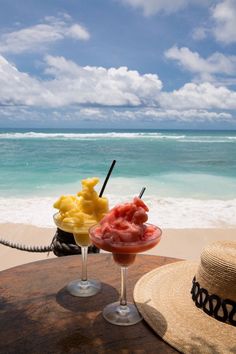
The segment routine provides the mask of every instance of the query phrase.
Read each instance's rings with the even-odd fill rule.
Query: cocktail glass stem
[[[108,305],[103,309],[103,317],[109,322],[116,325],[123,326],[128,326],[133,325],[141,321],[143,317],[139,313],[135,305],[132,303],[127,302],[127,278],[128,266],[121,266],[121,285],[120,298],[119,302],[115,302]]]
[[[87,282],[87,259],[88,251],[88,247],[83,246],[81,247],[82,263],[82,274],[81,279],[83,282]]]
[[[148,239],[140,240],[136,242],[117,242],[117,237],[113,238],[111,234],[107,237],[103,237],[103,233],[106,234],[105,228],[103,229],[100,225],[96,225],[90,229],[90,237],[92,242],[98,247],[112,253],[115,263],[120,266],[121,272],[121,277],[120,296],[119,301],[106,305],[102,313],[105,320],[115,325],[124,326],[128,326],[133,325],[141,321],[142,317],[139,313],[134,303],[127,302],[127,277],[128,267],[135,262],[136,254],[139,252],[143,252],[157,245],[160,240],[161,234],[161,229],[151,224],[144,224],[150,228],[145,231],[150,231],[150,235],[148,232]],[[115,229],[113,234],[117,236]]]
[[[126,306],[127,304],[127,274],[128,268],[126,267],[121,267],[121,287],[120,302],[120,306]]]
[[[78,243],[78,235],[74,235],[76,243],[81,247],[82,271],[81,269],[81,278],[82,279],[73,281],[68,284],[67,289],[71,295],[81,297],[87,297],[92,296],[96,294],[100,291],[101,287],[101,285],[100,281],[93,279],[88,279],[87,274],[87,266],[88,250],[88,246],[81,245],[79,241]]]

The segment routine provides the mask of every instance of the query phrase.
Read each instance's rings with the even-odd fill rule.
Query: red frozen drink
[[[101,220],[99,224],[94,227],[90,230],[90,236],[93,244],[106,251],[112,252],[115,261],[122,266],[127,266],[133,263],[135,259],[136,253],[143,252],[154,247],[159,243],[161,236],[161,230],[156,226],[145,223],[148,219],[148,208],[140,198],[135,197],[132,203],[127,203],[116,206],[108,212],[108,214]]]

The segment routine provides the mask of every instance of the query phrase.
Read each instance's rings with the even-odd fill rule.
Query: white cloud
[[[155,104],[158,100],[158,95],[162,87],[162,84],[157,75],[149,74],[140,75],[137,71],[133,71],[129,70],[125,67],[115,68],[92,67],[90,66],[82,67],[71,61],[69,61],[62,57],[57,57],[47,56],[45,73],[51,76],[51,79],[40,80],[20,71],[0,55],[0,104],[18,104],[34,106],[53,107],[61,107],[76,104],[92,104],[110,106],[115,105],[119,106],[124,105],[148,105]]]
[[[85,28],[78,24],[72,24],[69,16],[64,15],[63,18],[46,17],[43,22],[36,25],[8,33],[2,34],[0,37],[0,53],[16,53],[16,54],[29,51],[36,51],[41,50],[45,48],[50,44],[68,37],[78,40],[88,40],[90,36],[89,32]]]
[[[24,117],[22,109],[28,109],[53,110],[54,119],[76,120],[82,117],[86,120],[109,119],[108,111],[114,119],[136,119],[159,120],[172,118],[178,120],[190,120],[194,117],[207,120],[212,119],[232,119],[230,112],[212,112],[212,110],[236,110],[236,92],[222,86],[218,87],[208,82],[198,84],[189,82],[179,89],[169,92],[162,92],[162,84],[157,75],[149,74],[142,75],[135,71],[131,71],[124,67],[107,69],[102,67],[80,66],[62,57],[47,56],[45,60],[45,71],[47,75],[45,79],[38,79],[18,70],[4,58],[0,56],[0,105],[16,106],[21,105],[26,106],[21,109],[21,116]],[[112,108],[111,106],[118,106],[120,110]],[[123,110],[126,105],[130,109]],[[99,105],[102,107],[93,107]]]
[[[207,25],[203,25],[194,29],[193,34],[193,39],[198,40],[205,39],[208,35],[212,35],[217,41],[227,45],[231,44],[236,42],[236,0],[223,0],[210,8],[210,13],[209,20]]]
[[[96,108],[83,108],[79,110],[79,114],[80,116],[89,117],[104,117],[104,111],[102,109]]]
[[[207,5],[211,1],[209,0],[120,0],[125,4],[132,6],[130,7],[141,9],[146,17],[147,16],[153,15],[159,12],[164,12],[168,14],[176,12],[192,4],[203,5]]]
[[[193,32],[192,36],[194,40],[202,40],[206,38],[207,37],[207,33],[208,31],[206,27],[197,27],[199,28],[195,28],[193,31]]]
[[[97,108],[83,108],[79,109],[74,107],[68,107],[65,109],[59,109],[38,110],[33,107],[0,107],[0,121],[11,121],[9,122],[21,121],[44,122],[48,124],[48,116],[52,121],[61,122],[65,121],[70,122],[93,122],[97,121],[104,122],[139,122],[167,122],[174,121],[182,123],[201,122],[233,122],[234,120],[231,113],[227,112],[217,112],[201,109],[189,109],[185,110],[177,109],[140,108],[126,109],[116,109],[107,107]]]
[[[227,121],[231,121],[232,117],[231,113],[225,112],[217,112],[200,109],[191,109],[183,110],[173,109],[169,109],[143,108],[145,109],[134,110],[116,111],[118,110],[112,112],[112,115],[118,117],[122,119],[133,120],[137,120],[145,118],[149,118],[149,120],[158,121],[166,121],[175,120],[181,122],[185,122],[189,121],[189,122],[197,120],[198,121],[217,121],[221,120]]]
[[[226,112],[216,112],[199,109],[200,110],[194,109],[182,110],[170,109],[166,109],[168,110],[158,111],[147,111],[146,114],[152,116],[159,118],[172,119],[185,122],[189,121],[193,121],[197,120],[198,122],[201,121],[217,121],[221,120],[226,121],[230,121],[232,120],[232,116],[230,113]]]
[[[68,36],[75,39],[87,40],[91,37],[90,36],[87,30],[80,25],[79,24],[75,24],[73,25],[67,29],[66,34]]]
[[[177,61],[180,66],[184,69],[188,71],[198,75],[197,80],[204,81],[209,81],[216,82],[215,76],[224,75],[233,76],[236,72],[236,56],[227,56],[221,53],[215,53],[210,56],[206,59],[201,57],[197,52],[193,52],[185,47],[179,48],[175,46],[165,52],[166,58]]]
[[[176,1],[170,0],[121,0],[125,3],[135,8],[141,8],[146,16],[152,15],[161,11],[163,11],[167,13],[175,12],[184,7],[192,0],[174,0]]]
[[[236,1],[234,0],[225,0],[215,6],[212,10],[212,18],[214,22],[214,25],[212,29],[213,34],[218,41],[228,44],[236,42]]]
[[[162,84],[157,75],[149,74],[140,75],[137,71],[130,71],[127,67],[113,68],[94,67],[88,66],[82,67],[61,57],[57,57],[47,56],[47,62],[48,66],[47,73],[54,75],[55,79],[49,82],[48,87],[53,91],[57,91],[59,95],[62,89],[62,99],[72,100],[76,103],[88,103],[106,105],[130,105],[151,104],[157,102],[158,94],[162,87]]]
[[[33,107],[23,106],[0,106],[0,122],[26,122],[27,125],[30,122],[44,122],[48,123],[49,121],[48,116],[49,118],[49,114],[43,110],[38,110]],[[53,115],[53,112],[50,112],[50,119]],[[60,114],[61,118],[63,117],[61,112]]]
[[[42,97],[49,97],[52,101],[52,93],[45,89],[40,81],[32,77],[26,73],[23,73],[17,70],[17,68],[11,64],[5,59],[0,55],[0,88],[1,86],[0,95],[0,105],[8,104],[11,105],[34,105],[40,99],[42,103]]]
[[[172,92],[162,92],[160,99],[160,104],[162,108],[183,110],[190,109],[217,109],[236,110],[236,92],[230,90],[225,87],[216,87],[210,83],[194,84],[196,83],[187,83],[181,88]]]

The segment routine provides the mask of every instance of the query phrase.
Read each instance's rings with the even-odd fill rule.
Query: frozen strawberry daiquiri
[[[75,296],[86,297],[94,295],[101,289],[101,283],[96,280],[87,280],[87,259],[88,247],[91,243],[89,236],[89,231],[90,227],[100,221],[104,217],[108,210],[108,202],[106,198],[100,197],[94,189],[95,185],[98,183],[99,179],[94,177],[95,178],[86,179],[82,180],[82,191],[76,195],[62,196],[54,203],[54,207],[60,211],[54,215],[54,221],[58,228],[74,235],[75,241],[81,248],[82,258],[82,275],[81,280],[72,281],[67,287],[68,291]]]
[[[106,306],[103,311],[103,315],[105,319],[114,324],[125,326],[131,325],[139,322],[142,318],[138,312],[134,304],[127,303],[126,296],[126,283],[127,269],[135,260],[136,254],[152,248],[158,244],[160,240],[162,232],[157,226],[146,223],[148,219],[148,208],[140,198],[135,197],[132,203],[126,203],[115,207],[96,225],[90,229],[90,237],[94,245],[108,252],[112,252],[115,262],[121,266],[121,294],[120,301]]]

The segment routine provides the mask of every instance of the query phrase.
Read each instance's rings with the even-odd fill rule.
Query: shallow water
[[[145,131],[127,130],[61,130],[0,129],[0,213],[2,222],[13,220],[48,226],[51,222],[51,204],[59,195],[75,193],[80,189],[80,179],[91,176],[99,176],[102,182],[113,159],[118,160],[106,190],[110,200],[110,205],[127,200],[138,194],[143,186],[147,187],[144,197],[150,208],[150,218],[157,219],[164,225],[168,227],[196,227],[201,223],[200,227],[217,227],[221,225],[236,225],[236,131],[188,131],[184,130],[168,131],[149,130]]]

